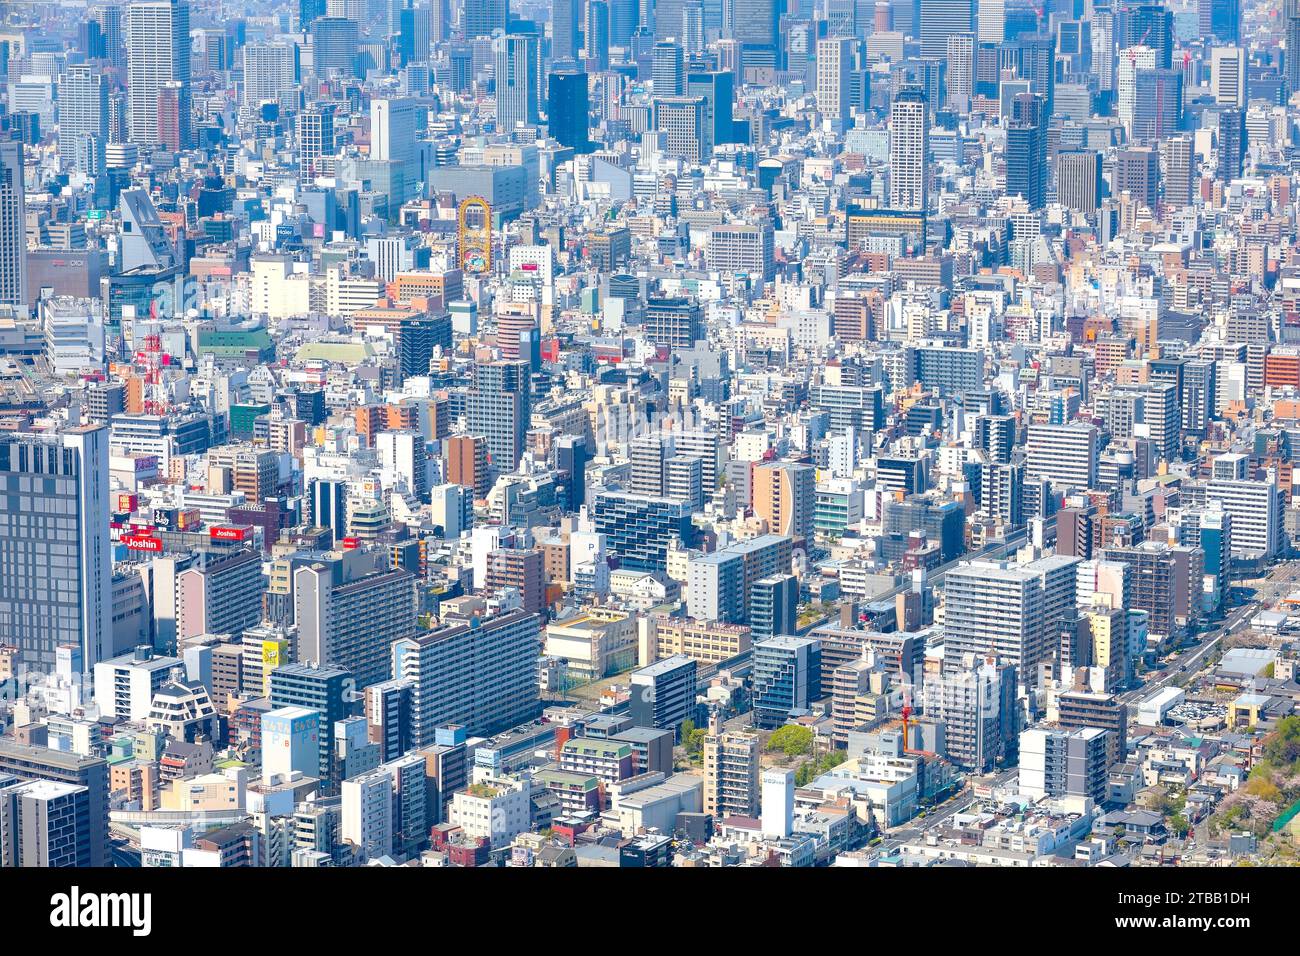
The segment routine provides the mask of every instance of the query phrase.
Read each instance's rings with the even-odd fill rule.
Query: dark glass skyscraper
[[[592,146],[588,138],[589,128],[589,109],[588,76],[585,72],[553,72],[549,78],[547,116],[550,135],[561,144],[572,148],[579,153],[591,152]]]

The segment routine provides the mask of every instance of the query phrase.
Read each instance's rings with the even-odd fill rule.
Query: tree
[[[802,756],[811,753],[813,742],[813,733],[810,729],[794,725],[786,725],[775,731],[769,739],[767,746],[769,752],[781,751],[788,757]]]

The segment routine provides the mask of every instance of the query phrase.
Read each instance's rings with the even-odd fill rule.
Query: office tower
[[[1137,100],[1137,76],[1139,72],[1158,68],[1158,54],[1153,48],[1146,46],[1138,46],[1122,50],[1117,68],[1116,93],[1116,114],[1124,127],[1131,135]]]
[[[13,305],[25,310],[30,306],[27,289],[26,226],[23,144],[16,140],[0,141],[0,305]]]
[[[776,729],[785,724],[788,718],[798,712],[807,711],[820,695],[821,662],[819,641],[815,638],[787,636],[773,638],[753,644],[753,725],[760,729]]]
[[[926,679],[922,689],[922,710],[927,718],[943,722],[947,757],[956,766],[979,772],[989,772],[1000,760],[1005,764],[1016,762],[1016,738],[1019,728],[1016,700],[1018,675],[1015,665],[967,657],[949,666],[946,661],[943,676]]]
[[[485,498],[491,487],[488,466],[488,441],[485,435],[458,435],[447,439],[447,475],[448,481],[471,490],[476,498]]]
[[[1241,38],[1241,16],[1242,0],[1198,0],[1199,26],[1201,36],[1213,38],[1229,44],[1237,44]]]
[[[509,0],[482,0],[482,2],[471,2],[464,5],[462,16],[462,26],[465,39],[469,40],[479,37],[490,37],[497,31],[504,31],[508,30],[509,10]]]
[[[750,588],[749,602],[750,606],[749,617],[752,639],[756,641],[778,636],[794,634],[797,628],[796,613],[799,586],[797,577],[790,574],[779,574],[758,579]]]
[[[755,516],[767,522],[769,533],[811,540],[813,533],[813,511],[815,496],[816,469],[812,465],[782,462],[757,465],[753,470],[753,504]]]
[[[540,122],[538,79],[539,81],[538,40],[536,36],[514,35],[494,38],[493,42],[496,114],[497,131],[512,133],[518,125],[536,126]]]
[[[416,621],[416,579],[405,570],[388,568],[386,556],[359,551],[325,554],[322,559],[294,570],[295,622],[299,630],[299,658],[301,662],[340,667],[351,672],[358,690],[388,677],[388,650],[393,641],[414,633]]]
[[[667,346],[671,349],[689,349],[703,337],[703,322],[700,304],[692,299],[679,297],[652,297],[648,300],[643,321],[643,331],[647,341],[653,344]]]
[[[130,141],[145,146],[161,145],[159,106],[165,90],[173,83],[181,85],[171,88],[174,95],[177,126],[176,134],[181,148],[187,148],[191,141],[190,77],[190,12],[187,0],[141,0],[126,7],[124,24],[127,41],[127,79],[130,119]]]
[[[1246,51],[1240,47],[1214,47],[1212,51],[1211,72],[1211,86],[1216,104],[1244,109],[1246,105]]]
[[[1160,3],[1148,3],[1139,5],[1119,8],[1118,48],[1122,51],[1130,47],[1143,46],[1152,48],[1156,53],[1156,66],[1166,69],[1172,66],[1173,32],[1173,16],[1171,11]]]
[[[524,450],[524,441],[531,415],[531,405],[528,361],[502,360],[490,363],[479,363],[474,366],[472,386],[466,396],[466,416],[470,434],[485,436],[487,441],[488,459],[488,488],[500,474],[514,471]]]
[[[695,536],[691,518],[693,512],[688,502],[676,499],[637,495],[620,492],[601,492],[595,497],[593,513],[596,532],[606,535],[610,553],[618,556],[623,567],[638,570],[661,570],[665,569],[668,546],[674,539],[688,547],[694,542]]]
[[[84,64],[70,67],[59,84],[59,148],[60,160],[65,166],[73,164],[78,154],[78,144],[88,136],[97,140],[101,149],[108,141],[108,86],[102,73]],[[80,169],[84,172],[95,172],[90,169]]]
[[[977,5],[977,38],[980,44],[1000,44],[1006,39],[1005,30],[1005,0],[982,0]]]
[[[301,181],[305,184],[311,183],[323,170],[322,160],[333,157],[335,150],[334,119],[334,104],[314,104],[296,116],[296,121],[300,174]]]
[[[1091,217],[1095,216],[1102,193],[1102,158],[1100,153],[1093,151],[1072,151],[1059,154],[1057,162],[1057,198],[1062,205]]]
[[[927,189],[928,137],[929,120],[926,100],[923,92],[917,87],[908,87],[898,93],[891,104],[889,130],[890,175],[889,192],[890,206],[895,209],[925,212],[928,207]]]
[[[1187,135],[1179,135],[1166,140],[1161,147],[1164,160],[1163,192],[1165,205],[1172,207],[1182,207],[1190,204],[1197,170],[1193,138]]]
[[[120,69],[127,64],[123,28],[123,6],[113,3],[94,7],[90,12],[90,16],[97,25],[102,38],[103,56],[112,67]]]
[[[942,58],[947,55],[948,37],[957,34],[969,34],[976,28],[975,3],[971,0],[918,0],[919,36],[922,57]]]
[[[1019,743],[1021,791],[1032,800],[1067,797],[1088,798],[1098,805],[1105,800],[1107,792],[1108,746],[1109,732],[1096,726],[1071,731],[1052,729],[1027,729],[1021,733]]]
[[[451,724],[462,725],[470,736],[491,735],[535,717],[540,705],[536,663],[541,649],[541,617],[519,609],[467,623],[455,621],[395,642],[391,649],[392,675],[411,682],[410,727],[408,738],[412,747],[421,748],[439,743],[439,729]]]
[[[612,46],[627,47],[640,22],[640,5],[638,0],[604,0],[608,8],[609,41]]]
[[[370,104],[371,146],[372,157],[377,160],[389,160],[406,164],[416,161],[417,140],[420,106],[414,99],[398,99],[373,99]]]
[[[254,42],[243,47],[244,80],[243,101],[245,106],[255,106],[265,101],[278,101],[281,95],[296,91],[300,80],[299,71],[299,54],[297,44],[278,42]]]
[[[551,55],[554,60],[576,60],[579,52],[579,16],[580,4],[579,0],[554,0],[552,7],[552,30]]]
[[[398,19],[398,34],[397,41],[398,65],[402,67],[418,64],[427,64],[430,58],[434,27],[433,16],[433,8],[425,6],[400,9]]]
[[[1271,558],[1277,555],[1283,546],[1283,523],[1284,503],[1281,489],[1271,482],[1214,477],[1206,488],[1207,503],[1217,503],[1231,517],[1231,554],[1239,558]]]
[[[610,4],[602,0],[587,0],[583,31],[583,50],[589,69],[593,72],[603,72],[609,69],[609,51],[611,43]]]
[[[1228,109],[1219,114],[1217,146],[1217,159],[1216,176],[1221,180],[1229,181],[1241,178],[1244,170],[1244,160],[1247,150],[1246,109]]]
[[[586,501],[586,464],[590,459],[586,439],[580,436],[565,435],[557,439],[555,449],[555,467],[564,477],[566,496],[565,501],[567,510],[577,513]]]
[[[314,20],[310,28],[312,55],[312,73],[319,78],[326,78],[331,76],[352,77],[356,75],[357,68],[359,35],[357,22],[347,18],[328,16]]]
[[[975,37],[969,33],[956,33],[948,36],[946,54],[947,70],[946,75],[947,105],[951,106],[956,105],[961,112],[965,112],[965,106],[974,92],[976,54]]]
[[[759,739],[757,735],[735,731],[724,731],[720,717],[715,714],[711,717],[703,745],[704,784],[703,799],[704,812],[723,819],[735,815],[752,817],[759,812],[759,776],[760,760]]]
[[[1006,130],[1006,195],[1019,196],[1026,200],[1031,210],[1041,209],[1045,202],[1046,168],[1046,130],[1042,121],[1041,98],[1030,94],[1017,95],[1013,105],[1018,108]],[[1023,101],[1028,101],[1031,105],[1020,109]]]
[[[60,433],[28,434],[9,433],[0,438],[0,492],[7,497],[6,520],[0,527],[0,553],[7,555],[0,579],[0,630],[7,643],[17,646],[26,665],[38,671],[53,671],[57,646],[72,645],[80,648],[83,667],[89,672],[98,660],[111,655],[112,612],[111,585],[112,563],[108,533],[108,430],[101,425],[71,426]],[[44,491],[33,497],[33,484],[39,482]]]
[[[1135,93],[1130,128],[1130,137],[1135,142],[1157,144],[1178,130],[1182,123],[1183,73],[1175,69],[1139,69],[1134,77]]]
[[[633,671],[629,677],[630,691],[629,715],[635,727],[670,730],[676,735],[683,721],[694,716],[696,701],[696,680],[697,662],[693,658],[683,654],[678,654]]]
[[[667,96],[677,97],[685,94],[685,74],[683,48],[676,41],[660,41],[654,45],[652,53],[652,78],[654,94],[658,97]]]
[[[66,867],[89,866],[90,848],[89,790],[84,786],[47,780],[19,782],[12,776],[0,775],[0,867]]]
[[[741,71],[753,67],[779,69],[783,68],[782,45],[780,41],[779,24],[781,5],[779,0],[731,0],[730,7],[732,19],[730,36],[740,44]]]
[[[1054,482],[1081,490],[1093,487],[1096,481],[1098,458],[1098,437],[1096,427],[1083,423],[1058,424],[1032,424],[1028,429],[1026,477],[1044,477]]]
[[[1003,662],[1014,664],[1027,679],[1036,674],[1038,664],[1047,661],[1051,653],[1049,632],[1046,626],[1042,580],[1033,570],[985,561],[967,562],[947,574],[944,582],[945,612],[945,667],[956,668],[965,654],[971,654],[980,659],[996,656]]]
[[[273,709],[300,708],[311,710],[319,715],[318,727],[319,755],[317,769],[310,774],[337,783],[342,779],[335,761],[332,743],[334,725],[349,716],[355,684],[349,671],[340,667],[316,666],[306,663],[281,664],[269,673],[270,702]]]
[[[67,805],[57,793],[70,794],[69,790],[38,786],[26,791],[29,797],[38,800],[43,793],[56,801],[47,807],[32,806],[32,829],[28,832],[31,837],[49,836],[53,827],[43,828],[38,821],[50,822],[52,817],[41,810],[53,811],[54,818],[76,829],[75,866],[107,867],[112,865],[108,836],[109,815],[109,767],[103,758],[80,755],[39,746],[28,746],[7,735],[0,738],[0,781],[10,775],[20,783],[57,784],[85,790],[84,797],[76,794],[71,800],[73,812],[66,816]],[[0,790],[0,818],[8,817],[8,821],[0,821],[0,834],[13,834],[15,825],[21,823],[24,807],[4,809],[6,787]],[[68,833],[59,826],[57,850],[52,844],[48,852],[28,845],[37,860],[52,851],[55,858],[66,859]],[[18,852],[10,841],[9,852]]]
[[[347,482],[342,480],[314,479],[308,483],[308,517],[314,527],[330,528],[333,532],[333,544],[337,545],[346,535],[346,516]]]
[[[701,96],[705,98],[712,121],[712,131],[711,142],[715,145],[735,142],[733,113],[734,95],[734,75],[729,72],[705,72],[692,70],[686,74],[686,85],[687,95],[693,97]]]
[[[1135,200],[1145,205],[1152,210],[1156,209],[1159,185],[1159,164],[1157,150],[1152,147],[1138,147],[1119,151],[1116,156],[1112,176],[1112,193],[1117,196],[1127,193]]]
[[[656,97],[653,101],[654,130],[664,135],[664,155],[685,159],[695,164],[707,164],[713,153],[713,128],[707,99],[702,96],[682,96],[678,97]]]
[[[841,36],[818,40],[816,50],[816,92],[818,107],[824,118],[829,120],[841,130],[849,126],[851,115],[851,90],[850,81],[853,62],[854,39]]]
[[[572,148],[579,154],[592,151],[593,147],[589,139],[589,107],[588,75],[584,72],[557,72],[550,75],[548,85],[547,123],[550,135],[561,144]]]
[[[1300,91],[1300,54],[1296,53],[1300,50],[1300,0],[1285,0],[1284,8],[1285,22],[1284,30],[1286,51],[1290,51],[1284,57],[1284,66],[1288,92],[1292,93]]]

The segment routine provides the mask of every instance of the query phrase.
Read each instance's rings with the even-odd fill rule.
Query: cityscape
[[[1300,864],[1300,0],[6,0],[0,4],[0,867],[161,868],[1278,868]],[[52,901],[52,926],[105,926],[107,902],[73,884]],[[1112,906],[1151,907],[1139,884]]]

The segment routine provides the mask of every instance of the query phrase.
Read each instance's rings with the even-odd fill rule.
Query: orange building
[[[1264,376],[1264,384],[1268,387],[1283,387],[1287,386],[1300,387],[1300,352],[1288,349],[1271,352],[1265,357]]]

